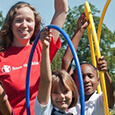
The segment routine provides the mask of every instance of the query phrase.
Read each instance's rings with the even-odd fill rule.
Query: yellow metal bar
[[[92,37],[91,30],[91,26],[90,23],[87,29],[88,31],[89,45],[90,43],[91,56],[93,65],[96,67],[96,60],[95,62],[96,58],[95,60],[95,54],[94,50]]]
[[[94,44],[93,46],[93,41],[91,31],[91,26],[90,23],[87,29],[88,31],[88,35],[90,47],[91,54],[92,62],[95,67],[97,66],[95,56],[94,46],[93,48]],[[100,83],[97,87],[97,92],[100,93],[101,91]]]
[[[100,20],[98,27],[97,33],[97,37],[100,44],[100,38],[102,26],[103,20],[107,9],[109,4],[110,4],[111,0],[107,0],[107,1],[102,12]]]
[[[87,0],[84,4],[86,16],[87,16],[87,20],[88,18],[91,25],[91,28],[94,41],[95,45],[95,49],[98,60],[101,56],[101,54],[99,48],[99,43],[97,37],[96,31],[93,19],[93,16],[92,16],[90,8],[88,3]],[[104,107],[105,115],[109,115],[108,103],[107,96],[106,88],[104,74],[103,72],[100,72],[100,79],[103,93],[103,99]]]

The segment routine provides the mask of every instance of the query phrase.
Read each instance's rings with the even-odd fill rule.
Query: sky
[[[29,3],[32,4],[40,15],[42,19],[42,22],[46,23],[45,24],[45,25],[49,25],[54,13],[54,0],[22,0],[20,1],[24,1]],[[111,0],[111,1],[108,7],[104,17],[103,23],[107,25],[106,26],[113,32],[115,31],[115,0]],[[4,17],[5,17],[8,11],[12,5],[19,1],[21,0],[11,0],[10,1],[6,0],[1,0],[0,5],[0,11],[2,11]],[[87,0],[87,2],[89,2],[95,6],[99,11],[100,9],[100,13],[97,15],[101,17],[102,12],[107,1],[108,0]],[[71,8],[75,7],[73,6],[78,6],[85,3],[86,0],[68,0],[68,4],[70,7]],[[115,47],[115,44],[114,45]]]

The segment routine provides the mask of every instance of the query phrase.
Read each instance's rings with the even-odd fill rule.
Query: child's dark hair
[[[87,64],[91,65],[96,71],[98,70],[94,65],[89,62],[84,61],[80,63],[80,65]]]
[[[82,61],[80,64],[80,66],[84,64],[87,64],[93,67],[94,69],[95,70],[96,70],[96,73],[98,77],[98,71],[97,70],[98,70],[94,65],[89,62],[85,61]],[[77,72],[76,71],[76,68],[75,68],[73,73]],[[73,75],[72,74],[72,78],[75,80]]]

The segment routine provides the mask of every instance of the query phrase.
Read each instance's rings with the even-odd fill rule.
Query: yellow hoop
[[[92,62],[95,67],[98,66],[96,64],[95,53],[93,45],[93,41],[91,31],[91,27],[90,26],[92,25],[89,25],[87,29],[88,31],[88,37],[90,46],[91,54]],[[97,87],[97,92],[100,93],[101,91],[100,83]]]
[[[91,39],[91,40],[88,40],[92,43],[90,44],[94,44],[92,42],[92,37],[93,34],[93,36],[95,47],[96,52],[95,50],[95,52],[97,55],[98,60],[101,56],[101,54],[99,48],[99,43],[97,37],[96,31],[93,19],[93,16],[92,16],[90,8],[88,2],[85,2],[84,5],[85,9],[85,13],[88,20],[89,19],[90,24],[88,28],[88,32],[90,32],[88,34],[90,33],[91,35],[88,35],[89,39],[90,37]],[[105,81],[104,74],[103,72],[99,72],[100,76],[101,85],[103,93],[103,99],[104,107],[105,115],[109,115],[110,113],[109,114],[108,103],[106,89]],[[94,48],[90,50],[93,50],[90,52],[93,52],[92,56],[93,54],[94,56]],[[94,64],[95,62],[95,58],[93,58]],[[93,33],[91,34],[91,31]]]
[[[112,0],[107,0],[107,1],[104,7],[103,11],[101,15],[100,21],[98,26],[97,35],[98,41],[100,44],[100,38],[102,26],[103,20],[107,9],[111,1]]]

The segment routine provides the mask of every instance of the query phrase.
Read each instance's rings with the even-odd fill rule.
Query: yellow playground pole
[[[95,62],[96,58],[95,60],[95,54],[93,45],[93,41],[91,31],[91,26],[90,23],[87,29],[88,31],[89,45],[90,43],[91,54],[92,62],[95,67],[96,67],[96,60]]]
[[[98,27],[97,33],[97,37],[100,44],[100,38],[102,26],[103,20],[107,9],[111,1],[112,0],[107,0],[107,1],[102,12],[100,20]]]
[[[93,45],[94,46],[91,32],[91,25],[90,23],[87,29],[88,31],[88,37],[90,46],[91,54],[92,62],[95,67],[97,66],[96,61],[95,53],[94,49]],[[97,87],[97,92],[100,93],[101,91],[100,83]]]
[[[102,26],[103,21],[106,11],[108,7],[108,5],[109,5],[111,0],[107,0],[107,1],[102,12],[102,13],[98,27],[97,34],[98,41],[100,44],[100,38]],[[89,41],[91,52],[92,62],[95,67],[96,67],[96,63],[95,54],[93,46],[93,43],[91,31],[91,25],[89,25],[88,28],[88,35]],[[100,83],[97,88],[97,92],[100,93],[101,91]]]
[[[87,20],[88,18],[91,26],[92,34],[94,39],[95,47],[98,60],[101,56],[101,54],[99,48],[99,42],[98,41],[96,32],[94,23],[92,14],[91,13],[91,12],[88,2],[85,2],[84,7],[85,5],[85,11],[87,18]],[[103,93],[103,101],[104,105],[105,115],[109,115],[108,103],[107,96],[106,88],[104,74],[103,72],[100,72],[100,77],[101,85]]]

